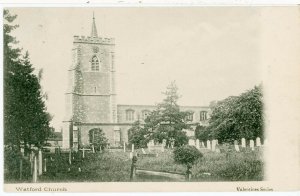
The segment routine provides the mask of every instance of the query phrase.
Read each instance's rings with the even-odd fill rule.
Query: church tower
[[[88,143],[88,130],[93,125],[110,124],[117,123],[117,116],[115,84],[115,66],[114,61],[115,57],[114,53],[115,47],[114,38],[103,38],[98,35],[95,18],[93,14],[92,28],[90,36],[74,36],[72,54],[72,63],[68,70],[68,88],[65,95],[66,99],[66,115],[64,120],[63,135],[63,147],[66,148],[73,147],[75,148],[79,145],[83,145],[83,143]]]

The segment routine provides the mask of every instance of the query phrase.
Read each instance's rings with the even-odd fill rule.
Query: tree
[[[89,137],[93,139],[92,140],[90,143],[94,146],[95,150],[100,150],[105,148],[108,144],[108,139],[106,137],[104,132],[100,129],[96,129],[92,131],[89,133],[93,135]]]
[[[187,166],[187,170],[186,173],[189,180],[191,175],[191,172],[190,170],[195,161],[204,156],[203,155],[195,146],[194,146],[187,145],[176,148],[174,151],[173,151],[175,163],[176,162],[180,164],[184,164]]]
[[[11,25],[11,24],[17,16],[11,16],[8,10],[4,10],[4,87],[4,140],[5,144],[14,147],[20,150],[21,144],[29,148],[31,145],[42,146],[50,131],[49,122],[51,118],[50,114],[46,111],[46,107],[44,101],[39,78],[35,75],[33,66],[30,62],[28,51],[22,56],[21,51],[16,45],[16,38],[10,35],[11,31],[17,27],[17,25]]]
[[[128,131],[129,138],[129,142],[130,144],[134,144],[136,148],[143,148],[147,146],[147,142],[150,140],[147,137],[147,132],[142,126],[139,120],[136,120],[133,125]]]
[[[263,138],[263,114],[262,89],[261,84],[260,86],[256,86],[252,89],[244,93],[239,96],[232,96],[225,99],[216,103],[212,109],[212,114],[207,129],[211,132],[212,136],[216,138],[221,142],[232,142],[243,137],[247,139],[254,139],[257,137]]]
[[[213,137],[211,132],[207,129],[206,128],[205,126],[197,125],[195,129],[195,137],[201,141],[205,141],[209,139],[212,139]]]
[[[158,104],[157,109],[150,113],[150,114],[145,120],[145,129],[149,131],[150,138],[155,140],[161,143],[165,139],[167,145],[174,141],[176,146],[180,146],[188,143],[188,139],[183,129],[188,129],[189,127],[186,121],[186,118],[189,113],[180,111],[179,106],[177,102],[180,96],[178,94],[178,89],[174,81],[166,88],[168,89],[164,93],[166,96],[162,103]]]

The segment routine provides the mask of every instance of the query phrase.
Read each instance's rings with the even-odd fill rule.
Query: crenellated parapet
[[[99,44],[114,45],[115,43],[115,39],[113,38],[106,38],[98,37],[82,36],[74,36],[74,41],[72,42],[77,43],[95,43]]]

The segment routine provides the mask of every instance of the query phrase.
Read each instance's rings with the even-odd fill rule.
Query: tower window
[[[95,56],[93,56],[91,64],[91,70],[94,71],[99,71],[99,61],[97,57]]]

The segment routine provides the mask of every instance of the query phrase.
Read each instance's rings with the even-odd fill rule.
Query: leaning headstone
[[[147,153],[145,151],[143,147],[142,149],[142,153],[145,154]]]
[[[214,152],[216,149],[216,140],[212,140],[212,151]]]
[[[244,148],[246,147],[246,142],[245,138],[242,138],[241,141],[243,149]]]
[[[200,149],[200,146],[199,139],[196,139],[196,148],[199,149]]]
[[[207,140],[207,149],[211,149],[211,144],[210,140]]]
[[[259,137],[257,137],[256,140],[256,146],[260,147],[261,145],[261,141]]]
[[[254,152],[254,141],[252,140],[250,140],[250,147]]]
[[[240,151],[239,146],[237,140],[235,140],[234,143],[234,147],[237,152],[239,152]]]

